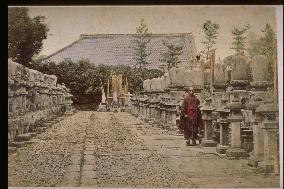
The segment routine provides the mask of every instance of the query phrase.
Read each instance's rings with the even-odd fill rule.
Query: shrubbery
[[[100,103],[101,99],[101,86],[103,86],[106,93],[107,89],[107,80],[111,77],[111,73],[122,74],[127,77],[128,83],[128,88],[129,92],[133,94],[143,89],[143,80],[163,76],[163,71],[156,69],[141,69],[133,68],[129,66],[121,65],[114,66],[104,65],[95,65],[91,63],[86,60],[82,60],[77,62],[73,62],[69,60],[66,60],[56,64],[53,62],[45,63],[41,63],[34,61],[32,65],[34,69],[38,70],[43,73],[56,75],[58,79],[57,83],[64,83],[66,87],[70,89],[70,91],[74,96],[73,100],[75,104],[80,105],[88,104],[89,105],[94,104],[96,105]]]

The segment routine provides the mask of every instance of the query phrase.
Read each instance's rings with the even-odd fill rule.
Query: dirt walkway
[[[182,137],[153,126],[148,125],[127,113],[89,112],[83,111],[69,117],[48,129],[45,133],[37,136],[38,141],[20,149],[15,154],[9,155],[9,186],[87,186],[110,187],[212,187],[279,187],[279,176],[265,176],[246,166],[246,160],[228,160],[215,154],[215,148],[186,147]]]

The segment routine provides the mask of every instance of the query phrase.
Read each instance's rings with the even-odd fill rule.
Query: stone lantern
[[[263,153],[263,161],[259,162],[258,166],[262,167],[266,172],[273,172],[277,174],[279,173],[279,133],[278,112],[278,108],[277,104],[276,104],[271,101],[265,101],[265,103],[261,104],[256,110],[256,114],[259,119],[259,123],[258,123],[263,132],[263,136],[259,136],[264,138],[263,139],[264,148]],[[258,160],[262,160],[261,155],[262,154],[258,154],[260,159]],[[257,154],[257,150],[256,152],[256,156]]]
[[[231,145],[229,149],[227,149],[226,154],[229,158],[236,158],[234,159],[242,158],[246,158],[247,156],[247,154],[245,150],[241,148],[241,122],[243,121],[243,117],[241,111],[241,109],[245,106],[239,102],[239,99],[235,98],[233,98],[231,103],[228,104],[226,108],[230,109],[230,114],[228,120],[230,122],[231,132]]]
[[[213,141],[213,127],[212,122],[213,120],[212,113],[216,108],[210,105],[211,100],[212,99],[208,98],[204,101],[206,101],[203,107],[200,109],[202,113],[202,119],[204,123],[205,132],[204,134],[204,138],[202,141],[201,145],[205,147],[215,147],[217,146],[217,142]]]

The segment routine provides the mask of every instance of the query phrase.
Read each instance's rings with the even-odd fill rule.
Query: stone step
[[[14,147],[8,146],[8,153],[12,153],[16,152],[17,148],[18,147]]]
[[[249,130],[245,129],[246,130],[242,130],[241,133],[251,134],[252,135],[253,134],[253,130]]]
[[[29,132],[32,137],[34,137],[38,134],[36,132]]]
[[[242,135],[242,138],[249,138],[253,139],[253,135]]]
[[[12,147],[18,147],[16,148],[21,147],[27,144],[27,142],[25,141],[18,142],[14,141],[15,142],[11,142],[10,145]]]
[[[32,137],[33,136],[29,133],[23,133],[25,134],[18,135],[16,136],[15,141],[19,142],[23,141],[27,141],[31,139]]]

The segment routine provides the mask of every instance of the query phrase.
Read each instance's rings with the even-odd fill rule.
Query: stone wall
[[[45,122],[65,113],[67,114],[72,112],[72,96],[64,85],[57,84],[57,76],[44,74],[36,70],[27,68],[22,65],[12,61],[13,60],[8,60],[8,133],[9,145],[18,137],[26,133],[35,132],[40,132]]]

